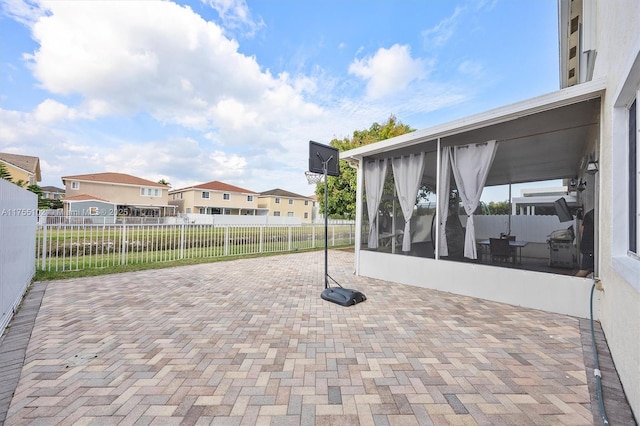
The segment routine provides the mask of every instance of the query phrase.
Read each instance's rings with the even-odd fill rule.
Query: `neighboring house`
[[[65,198],[63,199],[65,214],[81,216],[132,217],[162,217],[175,215],[175,208],[167,203],[169,186],[123,173],[106,172],[102,173],[68,176],[62,177],[62,181],[65,186]]]
[[[511,201],[512,211],[512,215],[520,214],[533,215],[537,214],[536,208],[544,207],[545,213],[553,210],[554,202],[562,196],[570,207],[579,207],[579,196],[576,189],[571,189],[570,185],[564,187],[557,187],[535,188],[521,189],[521,197],[513,197]]]
[[[42,193],[42,197],[43,199],[54,200],[60,200],[64,198],[65,194],[65,190],[63,189],[52,186],[43,186],[42,188],[41,186]]]
[[[311,223],[313,218],[313,210],[314,202],[311,198],[280,189],[273,189],[259,194],[258,201],[258,207],[262,209],[268,209],[268,216],[280,217],[285,216],[299,218],[304,223]]]
[[[640,1],[559,0],[560,90],[548,94],[341,153],[340,157],[358,167],[355,270],[356,274],[585,318],[590,318],[591,289],[597,288],[593,298],[593,314],[600,322],[626,395],[636,418],[640,418],[640,204],[639,97],[640,93]],[[480,259],[474,231],[474,212],[479,197],[476,188],[487,186],[573,178],[582,179],[587,185],[577,196],[580,209],[572,212],[580,220],[582,214],[592,209],[595,213],[595,272],[593,277],[581,278],[553,269],[543,272],[535,268],[499,267]],[[421,181],[436,189],[437,201],[436,218],[433,222],[432,243],[418,250],[411,240],[412,224],[402,212],[413,213],[412,196],[397,198],[394,193],[416,193]],[[382,228],[377,217],[392,204],[384,198],[390,196],[399,215],[393,216],[389,228]],[[467,215],[458,216],[456,196],[461,199]],[[517,215],[513,219],[535,222],[539,217]],[[382,242],[398,248],[395,255]],[[396,192],[383,184],[393,182]],[[459,184],[466,191],[456,191]]]
[[[88,194],[81,194],[63,198],[63,207],[65,216],[82,218],[82,222],[86,223],[85,217],[97,222],[116,223],[118,217],[127,216],[124,209],[120,209],[120,215],[118,215],[119,209],[119,204]]]
[[[20,181],[24,182],[25,186],[34,185],[41,181],[41,175],[39,157],[5,153],[0,153],[0,163],[4,164],[11,177],[12,181],[16,183]]]
[[[214,215],[267,215],[266,210],[258,208],[258,193],[253,191],[238,187],[218,181],[212,181],[206,183],[169,191],[169,204],[176,207],[178,213],[190,213]]]

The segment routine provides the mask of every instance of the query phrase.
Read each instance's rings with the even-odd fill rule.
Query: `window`
[[[280,198],[276,197],[275,200],[275,204],[280,204]]]
[[[638,247],[638,241],[640,238],[640,201],[638,197],[638,186],[640,186],[640,151],[638,148],[638,123],[637,96],[629,108],[628,119],[628,129],[629,175],[629,186],[628,190],[629,202],[629,210],[628,214],[629,222],[628,250],[632,253],[637,255],[640,254]]]
[[[308,212],[305,212],[304,215],[304,219],[308,219]]]
[[[160,189],[156,188],[141,188],[140,191],[141,196],[145,196],[154,197],[160,196]]]
[[[204,199],[209,199],[210,197],[210,193],[207,191],[203,191],[201,194],[201,198]]]
[[[294,204],[294,200],[293,199],[289,199],[288,202],[289,205],[293,205]]]
[[[71,188],[72,190],[76,190],[80,189],[80,183],[78,181],[75,181],[71,182]]]
[[[223,200],[230,200],[230,194],[228,193],[223,193]]]
[[[287,215],[289,217],[294,217],[294,212],[288,212]]]
[[[276,216],[280,216],[280,211],[274,211],[273,215]]]
[[[247,197],[247,201],[249,202],[253,202],[253,197],[252,195],[248,195]]]
[[[89,210],[89,215],[94,216],[100,215],[99,214],[99,209],[96,207],[90,207]]]
[[[611,135],[610,145],[612,154],[611,159],[611,179],[614,184],[609,186],[611,200],[615,200],[610,207],[610,217],[605,217],[611,227],[611,265],[620,276],[631,285],[636,292],[640,292],[640,282],[637,277],[640,272],[640,151],[639,138],[640,134],[638,100],[640,96],[640,53],[637,53],[634,61],[620,90],[618,98],[614,102],[614,107],[612,112]],[[600,174],[605,165],[599,164]]]
[[[204,214],[206,213],[206,209],[202,207],[200,208],[199,209],[199,214]]]
[[[308,206],[309,200],[305,200],[304,203],[305,206]]]

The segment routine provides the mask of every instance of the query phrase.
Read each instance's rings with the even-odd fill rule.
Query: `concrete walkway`
[[[367,294],[367,302],[347,308],[323,301],[319,296],[323,286],[324,252],[303,253],[35,284],[26,303],[0,344],[0,419],[7,425],[39,424],[194,425],[198,424],[249,425],[410,425],[433,424],[486,425],[601,424],[593,384],[589,322],[570,317],[354,276],[352,252],[330,251],[329,274],[344,286],[356,288]],[[600,330],[597,326],[600,361],[610,424],[634,424]],[[14,395],[8,378],[14,378],[20,371]],[[20,341],[26,350],[23,363],[20,359]],[[28,314],[34,318],[30,332]]]

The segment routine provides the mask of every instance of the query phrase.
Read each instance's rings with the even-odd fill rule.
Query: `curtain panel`
[[[425,154],[423,153],[410,155],[392,159],[392,165],[396,191],[405,222],[403,234],[402,251],[407,252],[411,250],[411,243],[410,222],[416,202],[416,199],[424,170],[424,162]]]
[[[438,233],[439,239],[439,256],[448,256],[448,244],[446,234],[446,224],[448,216],[449,206],[450,180],[451,168],[450,159],[452,147],[445,147],[442,149],[441,160],[441,166],[438,191],[437,196],[437,201],[439,221]]]
[[[387,159],[380,160],[366,161],[364,165],[364,174],[367,208],[367,212],[369,219],[369,227],[368,248],[373,249],[378,249],[378,210],[383,192],[385,179],[387,171]]]
[[[464,251],[464,256],[471,259],[477,259],[477,253],[475,241],[475,237],[474,218],[473,214],[479,203],[482,192],[494,158],[497,146],[496,140],[491,140],[484,143],[479,143],[453,147],[451,154],[451,164],[457,188],[467,216]]]

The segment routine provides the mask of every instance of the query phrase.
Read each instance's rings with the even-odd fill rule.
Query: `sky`
[[[0,152],[39,156],[42,174],[40,185],[63,188],[61,176],[107,172],[125,173],[153,181],[163,179],[176,189],[216,180],[260,193],[277,188],[307,196],[315,191],[306,181],[310,140],[328,145],[332,139],[350,138],[355,131],[368,129],[374,123],[385,123],[391,116],[417,130],[559,90],[557,0],[177,0],[173,1],[101,0],[3,0],[0,11]],[[503,187],[502,192],[485,190],[482,200],[504,201],[509,197]]]

